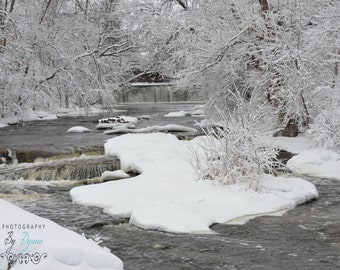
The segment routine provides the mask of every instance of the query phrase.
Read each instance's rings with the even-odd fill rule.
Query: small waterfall
[[[21,179],[26,180],[40,180],[44,181],[59,180],[85,180],[100,177],[104,171],[113,171],[120,168],[120,162],[116,157],[110,156],[94,156],[90,157],[83,157],[53,161],[41,162],[19,164],[15,166],[9,166],[1,171],[0,179],[5,180],[17,180]]]

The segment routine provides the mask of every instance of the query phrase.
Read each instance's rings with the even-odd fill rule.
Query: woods
[[[331,118],[330,111],[334,111],[338,106],[340,47],[339,1],[276,0],[204,1],[145,0],[131,1],[107,0],[52,0],[46,1],[2,0],[0,8],[0,62],[0,114],[2,118],[12,115],[19,115],[31,110],[53,111],[58,108],[86,107],[97,103],[107,109],[115,103],[115,96],[133,80],[146,74],[157,74],[171,79],[177,88],[203,93],[209,97],[207,107],[213,117],[218,119],[218,110],[229,111],[255,96],[258,108],[264,108],[267,116],[287,135],[297,135],[297,131],[310,130],[310,134],[327,124],[324,118]],[[338,130],[337,124],[333,123],[327,130]],[[319,134],[315,139],[320,140]]]

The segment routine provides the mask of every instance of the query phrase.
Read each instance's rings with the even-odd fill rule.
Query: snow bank
[[[193,116],[203,117],[203,116],[205,117],[206,115],[204,111],[204,105],[196,105],[193,109],[186,111],[171,112],[167,113],[169,114],[164,115],[164,117],[169,117],[167,118],[176,117]]]
[[[163,132],[167,133],[168,132],[191,132],[196,133],[197,131],[196,129],[180,125],[174,124],[166,124],[168,125],[160,126],[154,126],[143,128],[138,129],[120,128],[116,128],[112,130],[105,131],[104,134],[108,135],[113,134],[117,134],[136,133],[148,133]]]
[[[312,149],[300,152],[300,154],[290,159],[287,163],[288,168],[295,173],[307,175],[315,177],[328,178],[340,180],[340,155],[334,151],[322,149]]]
[[[0,199],[0,211],[1,215],[0,222],[0,269],[8,269],[8,261],[11,255],[17,256],[18,260],[10,269],[29,269],[33,270],[37,269],[90,270],[96,269],[107,270],[118,270],[123,269],[123,265],[120,259],[115,256],[105,249],[97,245],[94,241],[86,239],[80,235],[64,228],[49,220],[39,217],[24,210],[6,201]]]
[[[297,155],[291,158],[287,163],[287,167],[293,172],[297,174],[310,176],[315,177],[327,178],[340,180],[340,155],[335,152],[331,150],[319,149],[312,149],[312,142],[307,137],[303,136],[293,138],[285,137],[281,137],[267,138],[265,143],[273,145],[280,149],[285,150],[292,153]]]
[[[66,131],[69,133],[84,133],[91,132],[92,130],[82,126],[75,126],[70,128]]]
[[[103,207],[106,214],[130,217],[130,222],[142,228],[153,229],[175,232],[211,232],[209,226],[215,223],[221,223],[230,222],[239,218],[260,215],[276,214],[280,211],[284,211],[318,196],[315,186],[305,180],[294,178],[289,179],[270,176],[266,176],[261,182],[264,192],[246,191],[243,186],[236,185],[228,186],[222,186],[212,181],[197,181],[195,173],[190,163],[191,153],[187,150],[194,145],[199,138],[189,141],[179,141],[174,135],[157,133],[155,134],[130,134],[117,137],[110,140],[105,144],[105,154],[116,155],[121,159],[121,169],[126,172],[137,171],[142,173],[137,177],[94,185],[73,188],[70,193],[74,202],[85,205],[89,205]]]
[[[297,137],[268,137],[264,139],[264,145],[270,145],[279,149],[284,150],[293,154],[298,154],[303,151],[311,148],[312,146],[311,142],[307,137],[303,136],[299,136]]]
[[[103,172],[100,178],[101,182],[112,180],[123,179],[123,178],[127,178],[130,176],[123,171],[121,170],[116,170],[114,171],[107,171]]]
[[[170,112],[167,114],[163,116],[165,117],[169,117],[167,118],[176,117],[183,117],[187,115],[189,115],[184,111],[180,111],[176,112]]]
[[[53,120],[57,119],[57,115],[55,114],[50,113],[42,111],[28,111],[23,115],[15,116],[11,116],[3,118],[0,118],[0,128],[5,127],[9,125],[13,125],[18,124],[24,122],[30,121],[45,120]]]

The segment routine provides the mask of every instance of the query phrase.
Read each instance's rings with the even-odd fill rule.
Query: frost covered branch
[[[193,152],[193,165],[197,173],[199,179],[208,180],[213,180],[225,185],[236,184],[242,184],[247,188],[255,190],[259,188],[259,179],[266,173],[272,172],[273,168],[277,163],[276,157],[277,153],[276,149],[269,147],[263,147],[262,140],[264,136],[270,136],[271,131],[266,123],[266,112],[259,110],[255,110],[250,104],[242,103],[232,110],[224,111],[217,110],[220,120],[217,125],[203,129],[205,130],[206,136],[202,138],[201,142]]]

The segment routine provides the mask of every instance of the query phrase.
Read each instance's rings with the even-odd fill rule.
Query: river
[[[317,186],[320,195],[319,199],[297,207],[280,217],[259,217],[243,225],[232,225],[216,224],[211,227],[218,234],[211,235],[177,234],[143,230],[129,224],[126,218],[112,217],[102,213],[100,209],[72,204],[69,194],[69,189],[81,182],[71,181],[43,182],[34,184],[23,181],[2,181],[0,187],[0,197],[8,200],[35,214],[50,219],[67,228],[89,236],[100,235],[103,241],[102,245],[110,248],[112,252],[122,259],[126,270],[152,270],[207,269],[246,270],[250,269],[273,270],[298,269],[319,270],[324,269],[335,270],[340,268],[340,182],[333,180],[307,178]],[[98,148],[110,137],[98,132],[86,134],[69,134],[65,132],[70,126],[83,125],[89,128],[94,128],[93,120],[99,116],[87,117],[64,118],[49,122],[41,121],[30,123],[24,127],[10,127],[0,130],[0,148],[17,148],[33,151],[39,150],[55,153],[63,153],[75,151],[84,151],[88,148]],[[153,119],[137,124],[143,126],[164,123],[169,120],[162,118],[165,113],[189,108],[192,104],[185,103],[181,104],[169,104],[125,105],[120,108],[129,110],[126,114],[134,116],[145,114],[150,114]],[[194,126],[196,119],[185,117],[171,120],[179,124]]]

